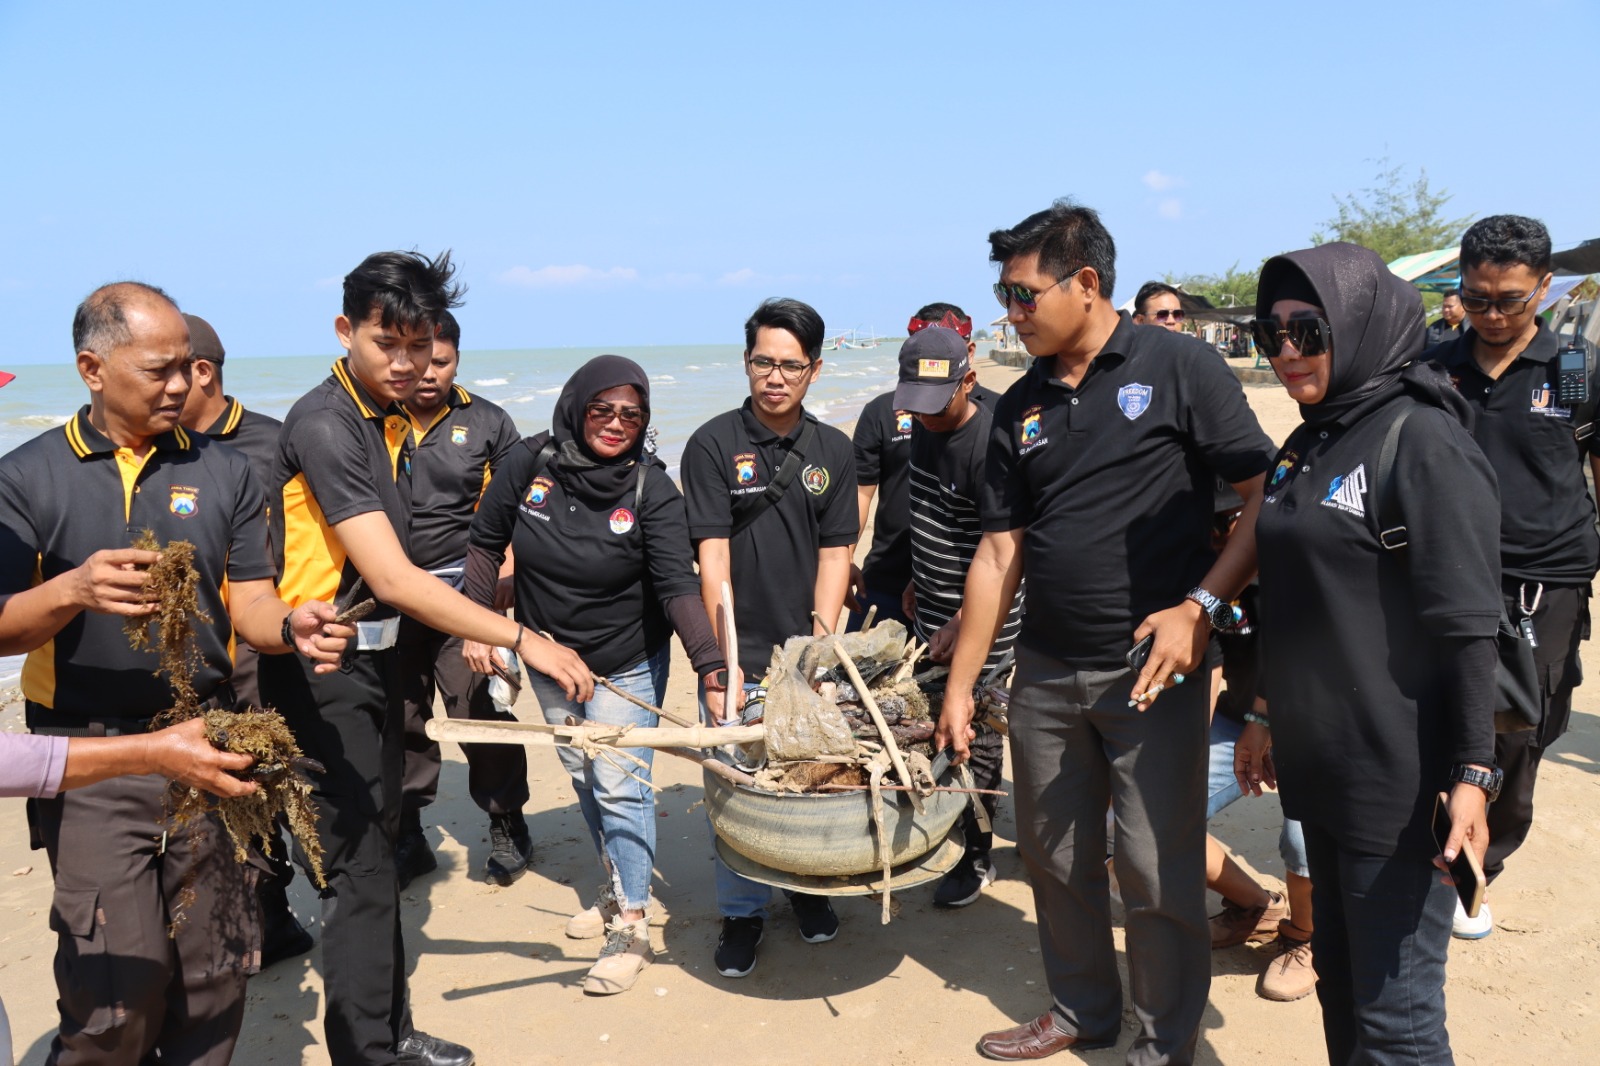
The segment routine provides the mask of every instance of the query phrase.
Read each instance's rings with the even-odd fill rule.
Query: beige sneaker
[[[602,885],[597,889],[595,904],[571,917],[564,930],[567,938],[580,940],[597,938],[606,934],[608,924],[621,914],[610,885]],[[647,913],[650,925],[660,927],[666,923],[669,914],[652,893],[648,897]]]
[[[1280,1002],[1292,1002],[1305,997],[1313,991],[1317,982],[1317,976],[1313,966],[1312,948],[1309,939],[1300,939],[1289,933],[1290,925],[1285,921],[1280,925],[1278,935],[1270,946],[1277,952],[1258,980],[1257,993],[1264,999]]]
[[[1288,917],[1288,901],[1282,893],[1269,893],[1269,903],[1264,907],[1245,907],[1224,899],[1224,910],[1210,919],[1211,945],[1213,949],[1227,948],[1248,942],[1270,941],[1279,931],[1280,921]]]
[[[643,968],[654,961],[654,953],[649,941],[649,922],[645,920],[629,923],[617,919],[607,926],[607,938],[598,958],[583,982],[583,992],[592,995],[608,995],[622,992],[632,987]]]

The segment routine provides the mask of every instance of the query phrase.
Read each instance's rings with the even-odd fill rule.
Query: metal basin
[[[776,793],[732,784],[707,771],[704,776],[705,801],[713,829],[724,844],[756,863],[780,871],[811,876],[853,876],[882,870],[869,791],[825,793]],[[924,812],[918,815],[905,792],[884,792],[884,827],[891,867],[913,861],[941,845],[971,798],[964,793],[936,792],[924,799]],[[932,764],[938,784],[969,787],[970,775],[965,768],[951,768],[944,752]]]

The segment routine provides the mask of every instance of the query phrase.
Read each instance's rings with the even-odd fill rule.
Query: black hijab
[[[1403,390],[1422,402],[1448,411],[1465,425],[1470,417],[1468,407],[1439,368],[1416,361],[1423,349],[1425,323],[1420,292],[1391,271],[1376,252],[1347,242],[1334,242],[1273,257],[1263,267],[1258,288],[1258,315],[1270,316],[1273,303],[1280,299],[1301,299],[1322,307],[1332,333],[1330,380],[1325,398],[1316,405],[1300,405],[1301,416],[1310,424],[1348,423]]]
[[[586,362],[568,379],[556,403],[550,433],[539,435],[558,445],[549,465],[566,491],[594,505],[607,505],[634,490],[639,462],[661,464],[649,446],[650,398],[648,376],[633,360],[605,353]],[[584,441],[585,408],[598,394],[620,386],[631,386],[639,393],[643,419],[635,445],[622,455],[607,460],[595,455]],[[544,443],[537,435],[532,443],[537,448]]]

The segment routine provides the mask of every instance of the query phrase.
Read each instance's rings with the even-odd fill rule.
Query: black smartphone
[[[1125,655],[1125,660],[1130,668],[1137,670],[1142,669],[1149,659],[1153,646],[1154,633],[1151,633],[1133,645]]]
[[[1481,908],[1486,888],[1486,881],[1476,853],[1468,842],[1464,841],[1455,860],[1449,864],[1449,870],[1462,906],[1468,917],[1476,918]],[[1448,795],[1442,792],[1437,794],[1433,815],[1433,833],[1441,855],[1450,835],[1452,826],[1448,808]]]

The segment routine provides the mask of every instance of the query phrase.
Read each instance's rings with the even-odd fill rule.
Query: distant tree
[[[1403,180],[1400,165],[1390,167],[1387,157],[1380,161],[1374,185],[1343,197],[1334,197],[1338,214],[1323,224],[1324,230],[1314,233],[1310,239],[1315,246],[1331,241],[1348,241],[1374,250],[1388,263],[1403,256],[1451,246],[1456,243],[1472,216],[1448,218],[1443,211],[1452,197],[1447,191],[1431,192],[1425,169],[1420,169],[1414,182]]]
[[[973,339],[985,341],[991,339],[988,330],[980,328],[973,335]]]
[[[1255,303],[1259,269],[1241,271],[1237,261],[1222,274],[1191,274],[1179,276],[1168,274],[1164,279],[1167,283],[1180,288],[1186,293],[1206,298],[1214,307],[1251,306]]]

